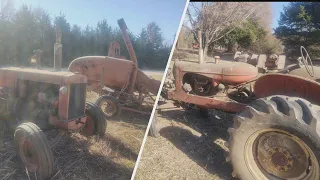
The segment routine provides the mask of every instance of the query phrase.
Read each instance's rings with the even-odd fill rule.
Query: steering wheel
[[[314,70],[312,62],[310,57],[306,49],[302,46],[301,45],[300,49],[302,60],[302,62],[306,69],[308,73],[311,77],[314,77]],[[310,69],[308,62],[308,58],[310,63],[311,68]],[[305,58],[303,51],[304,53],[305,51],[306,56]]]

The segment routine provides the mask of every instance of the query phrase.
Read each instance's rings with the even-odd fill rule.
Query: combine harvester
[[[120,114],[121,109],[132,111],[144,114],[150,115],[154,103],[154,99],[150,93],[157,95],[161,82],[149,77],[138,68],[138,62],[134,50],[127,32],[127,27],[124,20],[120,19],[118,22],[124,40],[131,59],[131,61],[127,60],[123,57],[120,56],[120,45],[116,42],[111,43],[109,49],[108,56],[87,56],[78,58],[72,61],[69,66],[68,71],[80,73],[84,75],[88,78],[88,90],[98,93],[101,96],[97,99],[96,103],[104,113],[106,117],[115,117]],[[151,108],[147,106],[151,104]]]

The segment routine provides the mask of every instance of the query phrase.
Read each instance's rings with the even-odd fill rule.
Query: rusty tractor
[[[90,56],[80,57],[72,61],[69,66],[68,71],[80,73],[88,78],[88,90],[98,93],[101,96],[97,99],[96,103],[104,113],[106,117],[117,117],[122,109],[136,112],[149,115],[151,114],[150,104],[153,108],[154,100],[151,94],[156,95],[159,89],[161,82],[153,79],[149,77],[139,69],[137,59],[134,50],[127,32],[127,27],[124,20],[120,19],[118,22],[124,40],[131,59],[131,61],[127,60],[123,57],[120,56],[120,45],[116,42],[112,42],[109,48],[108,56]]]
[[[276,73],[258,74],[257,68],[249,64],[241,62],[214,64],[201,64],[176,61],[173,70],[174,79],[168,80],[162,91],[163,96],[174,101],[177,106],[181,106],[186,109],[197,106],[200,112],[206,114],[208,109],[216,109],[236,113],[233,127],[227,130],[231,137],[226,144],[229,149],[227,160],[233,165],[233,176],[244,180],[259,179],[297,179],[302,180],[320,179],[320,94],[320,67],[313,66],[310,58],[305,48],[301,46],[301,56],[299,63],[288,66]],[[151,134],[155,136],[160,135],[156,125],[157,123],[156,116],[151,126]]]
[[[53,171],[54,161],[51,148],[57,145],[63,134],[67,131],[79,132],[85,136],[97,135],[104,136],[106,127],[106,121],[102,112],[99,107],[92,103],[86,101],[86,89],[87,77],[76,73],[60,71],[62,57],[60,52],[62,48],[60,39],[58,37],[55,45],[54,64],[54,70],[45,70],[40,67],[40,60],[41,50],[37,50],[33,59],[37,67],[36,69],[20,67],[6,67],[0,68],[0,114],[1,118],[0,125],[0,140],[2,140],[2,136],[5,131],[10,132],[15,129],[14,134],[14,141],[17,148],[17,152],[27,170],[36,174],[37,179],[48,179]],[[45,136],[44,131],[55,129],[62,129],[49,141]]]

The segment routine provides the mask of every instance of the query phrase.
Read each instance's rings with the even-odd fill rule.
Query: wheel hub
[[[27,138],[21,137],[19,142],[20,152],[19,152],[21,159],[25,166],[28,170],[28,171],[32,172],[36,172],[37,171],[39,167],[38,162],[38,160],[36,156],[36,153],[32,152],[34,151],[34,147],[30,140]]]
[[[293,159],[291,155],[288,151],[281,147],[272,147],[274,148],[270,148],[268,152],[269,155],[272,163],[273,163],[274,167],[275,168],[281,171],[286,171],[292,168],[293,163]]]
[[[101,111],[102,110],[106,115],[111,116],[115,113],[116,113],[116,105],[111,101],[106,100],[104,101],[100,104]]]
[[[260,133],[254,141],[252,149],[258,166],[264,174],[268,174],[276,177],[282,179],[288,179],[293,178],[300,179],[306,177],[308,173],[310,165],[313,165],[310,161],[310,157],[311,157],[309,149],[310,149],[302,140],[284,131],[269,131],[262,133]]]

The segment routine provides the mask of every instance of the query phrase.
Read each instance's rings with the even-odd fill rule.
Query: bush
[[[266,55],[275,54],[282,54],[283,52],[282,45],[281,41],[276,38],[272,35],[269,34],[263,39],[258,40],[257,42],[253,44],[251,49],[254,53],[263,54],[268,54]]]
[[[305,47],[309,54],[311,59],[313,60],[316,59],[320,59],[320,46],[314,45],[312,45],[308,47]]]

